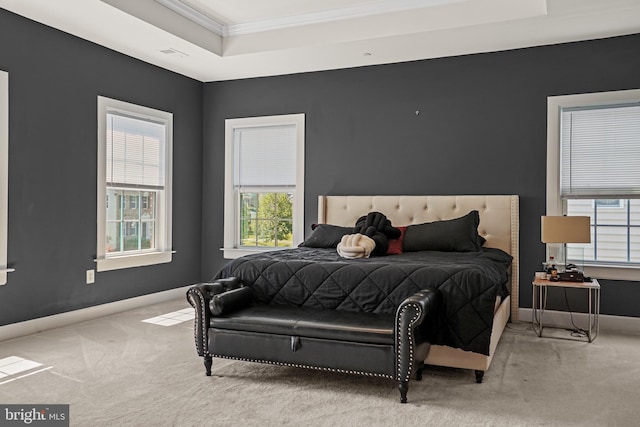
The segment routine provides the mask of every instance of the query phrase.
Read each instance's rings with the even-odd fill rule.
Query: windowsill
[[[165,252],[155,252],[120,256],[114,257],[95,259],[97,272],[105,271],[137,267],[153,265],[157,264],[168,263],[172,261],[172,254],[176,251],[169,251]]]
[[[7,274],[15,271],[15,269],[11,268],[7,268],[5,269],[0,269],[0,286],[5,285],[7,282]]]
[[[252,254],[272,251],[279,250],[291,249],[293,247],[267,247],[263,248],[220,248],[221,251],[223,251],[223,257],[226,259],[234,259],[239,258],[243,256]]]
[[[612,266],[592,265],[584,265],[584,275],[600,279],[618,280],[629,281],[637,281],[640,273],[640,266],[616,267]]]

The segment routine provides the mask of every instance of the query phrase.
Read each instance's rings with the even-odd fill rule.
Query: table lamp
[[[563,254],[563,261],[566,270],[567,243],[591,243],[590,216],[541,216],[541,241],[544,243],[558,243],[562,244]]]

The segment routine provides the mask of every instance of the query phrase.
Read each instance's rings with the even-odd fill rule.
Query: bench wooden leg
[[[212,360],[212,356],[204,356],[204,364],[206,371],[206,376],[211,376]]]
[[[423,376],[423,371],[425,367],[424,363],[421,363],[419,367],[417,368],[416,372],[415,377],[417,381],[421,381]]]
[[[400,402],[403,403],[407,403],[408,381],[399,381],[398,387],[400,392],[401,397]]]

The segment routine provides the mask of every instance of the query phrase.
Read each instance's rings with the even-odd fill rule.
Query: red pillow
[[[400,227],[394,227],[400,229],[401,233],[400,237],[397,239],[389,239],[389,247],[386,255],[403,254],[403,242],[405,234],[407,228],[405,225]]]

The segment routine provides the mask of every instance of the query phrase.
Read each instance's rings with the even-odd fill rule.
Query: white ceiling
[[[205,82],[382,64],[517,48],[640,33],[640,0],[289,0],[179,0],[183,7],[211,20],[206,28],[164,6],[165,0],[0,0],[0,7],[34,20],[150,63]]]

